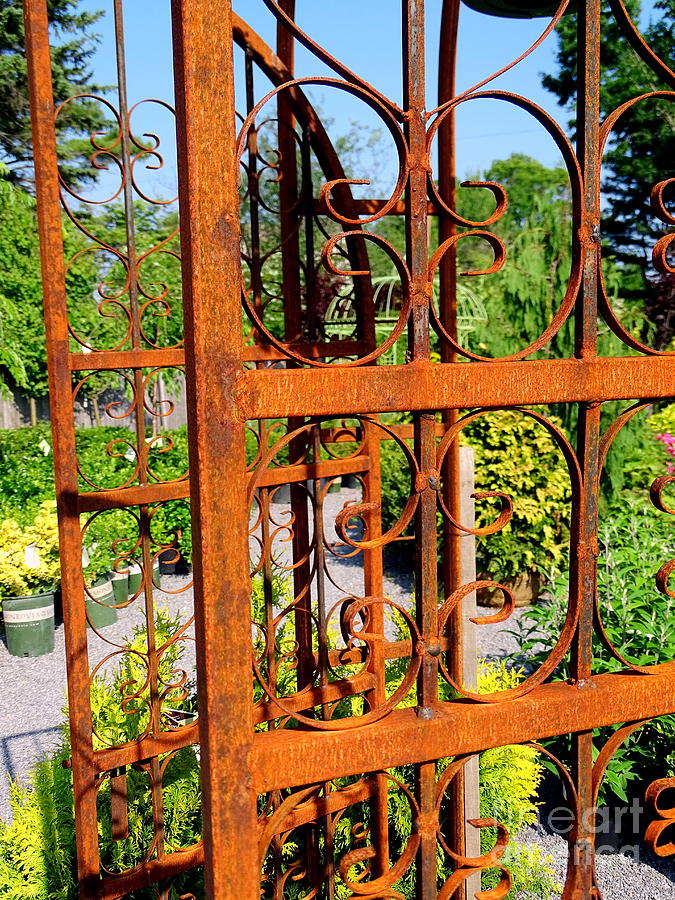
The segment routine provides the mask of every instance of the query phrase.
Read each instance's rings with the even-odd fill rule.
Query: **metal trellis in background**
[[[167,898],[183,872],[204,864],[207,897],[400,897],[403,886],[425,900],[470,897],[481,870],[497,871],[493,900],[508,894],[511,876],[502,859],[508,835],[496,819],[466,819],[464,776],[477,752],[569,733],[575,756],[571,771],[554,759],[574,815],[564,899],[597,897],[592,811],[607,763],[630,732],[650,718],[675,712],[674,663],[642,668],[624,660],[605,635],[596,593],[599,480],[607,450],[621,427],[649,402],[672,396],[673,358],[643,346],[622,327],[604,290],[601,274],[600,167],[615,121],[640,97],[599,121],[601,0],[577,4],[579,80],[576,148],[553,119],[528,99],[496,88],[490,71],[474,87],[457,94],[454,79],[459,0],[443,2],[438,102],[427,110],[424,2],[401,0],[403,99],[400,106],[334,57],[295,22],[294,0],[252,0],[274,16],[277,38],[274,50],[221,0],[173,0],[180,234],[148,247],[138,225],[138,202],[172,205],[176,199],[153,200],[141,177],[163,166],[161,140],[141,127],[149,103],[173,113],[169,98],[129,104],[121,0],[112,2],[118,70],[117,98],[102,98],[111,129],[91,137],[93,166],[118,180],[109,196],[82,197],[59,177],[45,0],[24,0],[33,127],[60,535],[79,880],[82,898],[118,898],[148,886]],[[463,599],[490,583],[462,577],[461,536],[495,534],[508,524],[515,500],[505,493],[478,494],[501,507],[491,525],[473,528],[460,516],[459,437],[469,423],[498,408],[518,410],[549,434],[565,460],[571,485],[569,598],[562,632],[547,661],[513,689],[481,695],[463,679]],[[489,359],[466,346],[472,320],[486,316],[477,298],[457,283],[457,244],[467,237],[492,249],[494,262],[471,276],[488,279],[504,266],[509,250],[490,228],[504,215],[508,198],[500,183],[468,184],[493,192],[496,210],[485,220],[470,221],[457,213],[454,155],[455,112],[461,105],[486,98],[524,110],[554,140],[567,170],[572,201],[572,265],[564,296],[542,335],[507,358]],[[361,199],[310,100],[315,87],[345,92],[378,118],[394,149],[397,173],[389,197]],[[100,516],[114,517],[116,570],[137,566],[143,577],[128,602],[145,634],[133,650],[88,627],[81,559],[83,533]],[[107,447],[112,477],[100,483],[78,461],[72,399],[102,372],[119,380],[128,399],[109,410],[130,432]],[[168,640],[158,635],[155,560],[177,544],[166,510],[188,502],[192,509],[195,611]],[[63,216],[92,253],[108,257],[97,295],[101,333],[80,335],[69,318]],[[178,754],[199,744],[204,839],[184,847],[165,817],[164,799]],[[154,387],[184,371],[188,391],[190,471],[163,478],[156,454],[170,450],[160,427],[171,417],[171,402]],[[102,729],[92,710],[90,686],[101,673],[129,655],[140,674],[123,688],[119,709],[139,724],[131,740]],[[383,550],[396,542],[414,546],[415,608],[388,600],[383,590]],[[396,522],[382,524],[379,461],[383,441],[402,455],[410,489]],[[673,73],[644,43],[620,0],[613,0],[611,15],[661,86],[647,96],[672,101]],[[199,721],[175,721],[169,708],[188,691],[189,672],[165,667],[175,647],[196,641]],[[569,6],[476,2],[468,4],[490,14],[542,16],[540,37],[508,70],[549,37]],[[121,203],[126,236],[120,247],[92,228],[85,209],[91,203]],[[182,259],[182,297],[144,274],[159,253]],[[668,781],[649,788],[655,812],[647,837],[663,855],[673,848],[660,840],[672,820],[658,803]],[[573,357],[534,359],[570,319],[577,340]],[[576,405],[577,446],[540,409],[551,402]],[[635,355],[609,359],[597,355],[599,315]],[[593,634],[597,634],[625,671],[594,675]],[[400,252],[374,228],[388,215],[405,223],[406,249]],[[636,401],[603,434],[599,415],[605,400]],[[330,486],[351,475],[350,503],[328,515]],[[664,476],[644,490],[663,515],[673,514],[661,493],[675,476]],[[321,74],[295,78],[295,49],[299,44]],[[656,268],[670,272],[671,232],[653,248]],[[672,225],[662,181],[652,194],[653,215]],[[594,761],[592,729],[621,725]],[[574,675],[570,682],[545,683],[568,653]],[[476,626],[507,620],[514,596],[503,586],[503,607]],[[128,813],[139,778],[147,785],[148,808]],[[98,835],[106,830],[126,853],[101,855]],[[347,564],[362,572],[360,590],[339,586]],[[496,827],[497,844],[481,855],[478,833]],[[372,259],[379,253],[393,275],[372,276]],[[664,592],[675,563],[664,559],[657,580]],[[145,842],[129,848],[140,815]],[[392,828],[395,816],[409,825],[405,834]],[[131,468],[115,480],[121,455]]]

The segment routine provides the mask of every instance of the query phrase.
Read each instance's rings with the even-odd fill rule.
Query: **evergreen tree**
[[[32,154],[26,58],[24,48],[24,26],[21,0],[0,0],[0,155],[10,170],[13,180],[29,186],[32,181]],[[58,105],[69,98],[82,94],[100,93],[101,87],[92,82],[89,64],[99,39],[92,29],[102,12],[81,12],[78,0],[52,0],[48,3],[52,46],[52,72],[55,101]],[[57,133],[62,174],[71,184],[90,179],[95,174],[85,162],[92,150],[87,139],[90,133],[105,129],[105,121],[101,105],[91,101],[78,100],[67,104],[57,120]]]
[[[650,264],[652,247],[669,228],[655,216],[650,206],[650,192],[655,184],[674,175],[675,145],[675,108],[669,99],[646,99],[636,104],[617,120],[604,155],[603,197],[605,204],[603,219],[603,234],[608,249],[615,260],[624,265],[624,288],[632,288],[632,295],[644,303],[652,321],[657,323],[656,346],[664,347],[675,332],[675,316],[666,314],[665,307],[675,309],[675,285],[672,278],[655,274]],[[671,88],[637,56],[623,34],[607,3],[603,3],[601,63],[602,73],[600,101],[603,118],[627,101],[646,93]],[[561,104],[571,111],[575,108],[577,84],[577,51],[576,14],[564,18],[558,26],[557,73],[543,76],[543,85],[555,94]],[[644,30],[644,38],[656,55],[673,67],[673,28],[675,21],[675,0],[656,0],[652,20]],[[640,16],[640,0],[626,0],[625,4],[636,23]],[[672,190],[666,201],[673,202]]]

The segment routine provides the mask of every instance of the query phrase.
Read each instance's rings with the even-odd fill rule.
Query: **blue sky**
[[[297,21],[308,34],[382,92],[397,101],[401,99],[400,38],[400,3],[396,0],[297,0]],[[524,152],[551,166],[560,160],[558,151],[544,130],[528,116],[501,101],[476,101],[464,105],[458,116],[457,157],[459,175],[466,176],[487,168],[494,158],[503,158],[514,152]],[[125,0],[125,16],[130,103],[150,96],[172,103],[170,0]],[[463,6],[461,15],[458,66],[458,88],[468,87],[520,54],[544,29],[548,20],[510,20],[481,15]],[[529,58],[494,83],[494,87],[526,95],[564,124],[568,116],[541,86],[541,72],[554,70],[555,36],[551,36]],[[355,120],[368,130],[378,125],[375,115],[341,91],[322,88],[308,92],[332,123],[329,130],[333,138],[348,131]],[[136,127],[160,133],[166,150],[166,168],[152,177],[164,197],[172,193],[175,176],[175,156],[172,146],[170,119],[159,107],[146,106],[139,111]],[[93,62],[95,78],[104,85],[116,82],[111,0],[84,0],[82,8],[106,10],[96,29],[104,36]],[[441,0],[426,0],[428,105],[434,106]],[[271,44],[274,40],[274,19],[261,0],[233,0],[235,10]],[[299,76],[330,73],[301,47],[297,49],[296,71]],[[385,142],[380,158],[374,162],[385,190],[394,170]],[[269,88],[261,77],[255,86],[259,97]],[[653,4],[647,1],[645,8],[648,14]],[[244,71],[239,57],[239,72]]]

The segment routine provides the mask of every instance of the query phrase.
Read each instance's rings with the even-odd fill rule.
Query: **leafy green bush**
[[[626,660],[637,665],[652,665],[675,659],[675,600],[658,590],[654,578],[661,564],[675,557],[675,531],[672,518],[625,494],[623,506],[609,511],[599,526],[598,595],[604,626],[613,645]],[[651,721],[627,740],[610,764],[603,787],[603,800],[613,794],[625,802],[628,788],[662,777],[675,774],[675,716],[671,715]],[[568,604],[569,581],[566,575],[552,580],[551,599],[527,610],[527,617],[520,620],[520,647],[533,667],[541,665],[559,637]],[[594,635],[594,673],[617,671],[625,667],[617,660],[612,658]],[[566,656],[555,676],[565,680],[571,677],[570,662]],[[564,739],[555,739],[555,752],[565,756],[567,751]],[[599,731],[600,746],[607,738],[612,728]]]
[[[500,578],[507,578],[529,570],[544,573],[564,567],[568,553],[568,523],[571,494],[569,475],[563,457],[549,433],[532,419],[516,412],[497,411],[470,422],[461,432],[461,442],[474,448],[475,468],[475,490],[480,491],[504,491],[513,499],[513,515],[510,522],[498,533],[477,539],[477,564],[480,572]],[[387,529],[395,523],[407,500],[410,488],[409,468],[403,453],[395,441],[387,440],[381,446],[382,496],[383,527]],[[476,506],[476,523],[483,526],[495,520],[497,512],[494,504],[481,501]]]
[[[67,731],[65,725],[58,748],[37,762],[26,784],[12,782],[10,798],[13,819],[11,823],[0,823],[0,894],[10,900],[75,900],[77,893],[75,870],[75,839],[72,776],[62,765],[71,756]]]
[[[9,596],[19,596],[53,590],[58,584],[60,577],[58,534],[58,525],[54,501],[46,500],[38,508],[32,522],[22,529],[15,519],[4,519],[0,524],[0,595]]]
[[[13,822],[0,824],[0,892],[10,900],[77,900],[72,777],[61,765],[71,756],[66,723],[57,749],[38,761],[26,784],[13,783],[11,797]],[[480,757],[480,816],[499,818],[514,836],[520,827],[536,820],[536,794],[543,768],[535,750],[518,745],[486,751]],[[121,708],[121,700],[146,679],[139,653],[145,649],[146,639],[143,629],[137,629],[115,669],[94,679],[91,692],[95,749],[135,739],[147,726],[147,687],[136,699],[134,708]],[[146,774],[131,767],[126,771],[129,821],[129,837],[113,841],[110,811],[110,783],[104,783],[98,793],[100,850],[103,863],[111,871],[121,871],[139,862],[152,830],[152,797]],[[166,841],[173,847],[187,847],[201,838],[201,798],[199,786],[199,761],[192,746],[175,753],[165,771],[162,787]],[[523,845],[512,838],[503,860],[513,874],[513,899],[536,882],[539,900],[553,897],[557,888],[550,862],[539,847]],[[478,691],[487,692],[514,687],[523,675],[500,664],[483,662],[479,670]],[[390,817],[392,850],[411,833],[410,806],[399,790],[390,791]],[[336,825],[335,853],[353,848],[353,830],[363,819],[361,807],[349,809]],[[203,897],[203,877],[200,868],[185,873],[172,884],[172,899],[186,892]],[[181,664],[183,643],[171,644],[160,659],[159,675],[168,684]],[[165,644],[180,627],[182,622],[159,610],[156,622],[157,644]],[[179,709],[193,710],[193,696],[177,691],[175,697],[168,696],[166,702]],[[404,897],[413,897],[414,866],[398,886]],[[262,614],[262,583],[260,578],[254,580],[253,611]],[[287,600],[290,586],[279,578],[272,587],[277,601]],[[409,767],[392,770],[392,776],[408,782],[412,771]],[[447,878],[451,872],[446,859],[439,853],[439,876]],[[483,890],[497,882],[495,871],[483,872]],[[486,852],[492,840],[489,829],[481,832],[481,852]],[[150,900],[150,889],[133,892],[129,900]],[[451,760],[445,759],[438,762],[439,774]],[[344,885],[338,882],[338,896],[342,898]]]
[[[508,828],[511,839],[501,860],[511,873],[513,884],[509,897],[531,896],[543,900],[557,896],[561,888],[551,867],[552,860],[539,846],[524,844],[515,838],[520,828],[537,822],[537,792],[543,776],[544,768],[536,749],[522,745],[508,745],[487,750],[480,754],[480,813],[482,818],[494,818]],[[503,661],[479,662],[478,681],[478,693],[490,693],[514,688],[522,679],[524,670],[511,668]],[[481,832],[481,853],[488,852],[495,843],[496,831],[484,828]],[[482,873],[482,889],[486,890],[499,884],[499,874],[496,869]]]
[[[652,413],[648,419],[648,425],[654,434],[666,432],[671,434],[675,433],[675,403],[671,403]]]
[[[30,525],[37,513],[40,504],[55,497],[51,430],[49,425],[0,431],[0,519],[14,518],[23,526]],[[135,466],[135,458],[130,451],[128,460],[123,454],[130,449],[125,442],[134,443],[135,437],[126,427],[76,428],[76,443],[79,465],[84,478],[80,476],[80,491],[93,491],[92,484],[100,488],[112,488],[123,484],[130,478]],[[123,511],[108,511],[93,518],[85,533],[84,543],[89,559],[86,573],[89,579],[111,571],[118,556],[131,549],[138,536],[138,528]],[[174,542],[187,562],[192,558],[190,505],[186,499],[160,503],[153,515],[151,530],[157,548]],[[181,478],[188,470],[187,428],[183,427],[166,432],[149,445],[149,467],[155,479],[165,481]],[[82,516],[82,526],[86,524],[90,516]]]
[[[603,511],[622,503],[623,492],[645,492],[654,479],[666,471],[668,456],[662,443],[655,439],[658,432],[658,414],[648,414],[649,410],[644,410],[633,417],[618,433],[612,443],[603,468],[601,484],[600,506]],[[601,422],[604,431],[626,408],[625,402],[612,402],[603,404]]]
[[[71,754],[66,721],[58,747],[38,761],[25,784],[12,783],[10,800],[13,817],[12,823],[0,822],[0,893],[8,900],[77,900],[72,775],[63,766]],[[93,724],[96,732],[95,747],[99,748],[113,741],[133,740],[144,723],[144,712],[127,714],[121,707],[121,700],[128,695],[130,686],[145,683],[145,673],[137,655],[132,651],[144,648],[146,638],[143,630],[136,630],[121,664],[113,671],[94,680],[92,687]],[[143,772],[131,767],[127,769],[129,815],[129,837],[118,842],[112,839],[110,808],[110,783],[104,783],[98,793],[99,817],[99,845],[102,861],[110,871],[118,871],[138,863],[143,856],[152,827],[151,821],[152,799],[148,778]],[[201,839],[201,796],[199,786],[199,762],[193,747],[177,752],[168,763],[162,782],[166,841],[173,847],[187,847]],[[192,870],[178,878],[171,887],[171,900],[188,891],[204,896],[201,870]],[[183,644],[172,644],[160,660],[159,676],[169,683],[181,661]],[[182,622],[158,610],[156,624],[158,644],[162,644],[175,634]],[[130,900],[150,900],[156,896],[150,888],[129,894]],[[190,705],[192,698],[168,698],[174,707],[184,708]],[[143,707],[143,695],[137,703],[139,710]]]
[[[474,448],[475,468],[475,486],[477,491],[504,491],[513,500],[513,514],[511,520],[501,531],[477,541],[477,562],[479,570],[499,578],[507,578],[528,570],[542,573],[563,567],[568,557],[569,519],[571,488],[567,466],[551,435],[532,419],[516,412],[500,411],[478,418],[465,428],[466,442]],[[495,509],[477,502],[476,520],[479,527],[495,520]],[[553,424],[560,426],[560,422],[551,416]]]
[[[0,430],[0,512],[3,518],[15,518],[25,525],[34,514],[35,508],[45,500],[53,500],[55,496],[51,432],[50,426],[45,425],[16,429]]]

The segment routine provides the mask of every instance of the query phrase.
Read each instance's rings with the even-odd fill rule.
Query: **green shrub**
[[[21,525],[28,526],[36,516],[40,504],[55,497],[51,431],[48,425],[0,431],[0,518],[14,518]],[[100,488],[112,488],[124,483],[131,477],[136,458],[126,459],[123,454],[129,449],[125,442],[135,443],[135,435],[125,427],[76,428],[76,441],[78,460],[82,474],[79,485],[81,492],[94,490],[92,484]],[[84,543],[90,561],[85,570],[89,580],[111,571],[118,556],[132,548],[138,536],[138,527],[124,511],[108,511],[93,518],[85,534]],[[188,563],[192,558],[190,505],[188,500],[174,500],[158,505],[153,515],[151,531],[155,544],[153,552],[170,543],[174,543]],[[164,432],[149,447],[149,467],[155,479],[165,482],[181,478],[188,470],[188,448],[186,427]],[[91,518],[87,515],[82,517],[82,526]]]
[[[54,501],[47,500],[36,510],[33,520],[22,529],[15,519],[5,519],[0,522],[0,596],[25,595],[53,590],[58,584],[60,577],[58,534],[58,525]]]
[[[58,747],[38,761],[25,784],[12,782],[10,800],[13,817],[12,823],[0,822],[0,893],[8,900],[77,900],[72,775],[62,767],[71,754],[66,721]],[[147,686],[136,703],[137,712],[129,714],[121,708],[121,700],[145,681],[145,670],[135,652],[145,649],[146,638],[143,630],[136,629],[128,646],[131,651],[113,671],[93,680],[91,698],[96,748],[135,739],[146,723]],[[112,839],[110,808],[110,783],[104,783],[98,793],[99,819],[99,847],[103,863],[113,872],[128,868],[142,860],[152,828],[152,797],[147,774],[130,766],[127,770],[129,837],[118,842]],[[162,791],[166,842],[173,847],[187,847],[201,839],[201,797],[199,785],[199,762],[193,746],[177,751],[168,763],[163,780]],[[171,645],[159,661],[159,677],[168,683],[182,660],[183,642]],[[202,870],[193,870],[177,878],[171,889],[172,900],[189,890],[203,896]],[[183,623],[161,610],[157,612],[156,633],[158,646],[171,638]],[[166,703],[178,708],[190,708],[193,699],[168,696]],[[129,900],[151,900],[156,894],[150,889],[132,892]]]
[[[74,900],[77,896],[75,869],[75,839],[72,780],[71,773],[63,768],[63,763],[71,756],[66,726],[57,749],[38,761],[25,785],[14,781],[11,786],[10,802],[13,819],[11,823],[0,823],[0,894],[8,900]]]
[[[663,433],[675,434],[675,402],[662,407],[651,414],[647,420],[649,427],[654,434]]]
[[[675,659],[675,600],[656,589],[655,576],[661,564],[675,557],[675,531],[672,518],[626,493],[623,506],[609,510],[599,526],[598,599],[605,629],[613,645],[629,662],[639,665],[653,665]],[[654,719],[628,739],[610,763],[601,797],[603,803],[612,793],[626,803],[628,789],[660,777],[675,775],[675,715]],[[526,618],[520,620],[519,629],[520,647],[533,667],[541,666],[559,637],[568,606],[569,580],[567,575],[552,580],[551,599],[528,609]],[[594,635],[594,674],[624,669],[619,661],[610,657]],[[571,677],[570,660],[566,657],[555,676],[565,680]],[[553,741],[555,752],[567,757],[569,749],[564,738]],[[599,747],[607,739],[612,729],[602,728],[598,734]]]
[[[13,823],[0,823],[0,891],[9,900],[77,900],[72,779],[62,764],[71,756],[66,724],[58,748],[38,761],[26,784],[13,783],[11,798]],[[548,900],[557,888],[549,860],[538,847],[523,845],[513,838],[519,828],[536,820],[536,793],[543,769],[535,750],[518,745],[486,751],[480,756],[480,816],[495,816],[509,828],[513,837],[502,861],[511,869],[514,885],[511,897],[529,896],[518,892],[537,884],[537,900]],[[147,725],[147,688],[141,692],[132,708],[121,708],[121,700],[145,682],[145,669],[136,652],[145,650],[146,638],[143,629],[137,629],[115,669],[94,679],[91,691],[95,749],[136,739]],[[139,862],[152,830],[152,804],[148,778],[143,772],[130,767],[127,771],[129,837],[113,841],[110,812],[110,785],[105,782],[98,792],[99,822],[99,846],[103,863],[111,871],[121,871]],[[162,779],[166,841],[173,847],[186,847],[201,839],[201,798],[199,786],[199,761],[192,746],[175,753]],[[400,791],[391,790],[389,811],[393,854],[411,831],[410,807]],[[521,680],[522,672],[508,669],[504,664],[480,663],[478,691],[486,692],[513,687]],[[363,819],[361,807],[348,810],[336,825],[335,854],[353,848],[353,830]],[[203,876],[200,868],[183,874],[172,884],[172,900],[187,892],[203,897]],[[159,663],[160,677],[167,683],[181,664],[183,644],[171,644]],[[181,625],[180,621],[159,610],[156,622],[157,644],[165,644]],[[404,897],[413,897],[414,866],[398,886]],[[262,579],[254,579],[253,611],[262,614]],[[175,707],[193,710],[193,696],[183,699],[179,693],[165,702]],[[282,601],[288,598],[289,585],[280,578],[274,584],[275,598]],[[393,776],[410,782],[412,767],[391,770]],[[446,860],[439,852],[439,877],[447,878],[451,872]],[[494,871],[483,872],[483,890],[497,881]],[[150,900],[150,889],[129,894],[130,900]],[[481,832],[482,853],[490,847],[490,830]],[[348,896],[344,886],[338,881],[338,897]],[[446,758],[438,762],[438,775],[450,761]],[[293,846],[286,846],[285,854],[292,855]]]
[[[0,513],[3,518],[15,518],[25,525],[34,513],[35,508],[45,500],[53,500],[55,495],[51,432],[50,426],[39,425],[34,427],[6,430],[0,430]]]
[[[600,505],[603,511],[621,503],[623,492],[645,492],[654,479],[666,471],[668,458],[664,445],[655,437],[659,432],[658,422],[659,414],[648,415],[649,410],[643,410],[635,415],[618,433],[612,443],[603,468],[601,484]],[[611,402],[603,404],[601,423],[604,431],[626,408],[625,402]]]
[[[508,745],[485,750],[480,756],[480,813],[482,818],[494,818],[507,828],[511,839],[501,861],[510,871],[513,883],[509,898],[523,898],[530,897],[542,900],[556,896],[561,889],[551,865],[552,859],[539,846],[523,844],[515,838],[520,829],[537,821],[537,792],[543,776],[544,768],[537,749],[522,745]],[[503,661],[484,661],[479,661],[478,676],[478,693],[489,693],[511,689],[522,680],[524,670],[511,668]],[[482,829],[481,834],[481,853],[488,852],[494,844],[497,833],[492,829]],[[500,877],[497,869],[482,873],[482,890],[497,886]]]
[[[529,570],[544,573],[564,567],[568,554],[569,529],[568,524],[571,495],[570,480],[565,460],[549,433],[532,419],[516,412],[496,411],[469,423],[461,432],[461,443],[473,446],[475,462],[475,490],[480,491],[503,491],[513,500],[513,515],[509,523],[498,533],[477,538],[476,547],[478,571],[491,577],[507,578]],[[395,441],[382,441],[381,455],[383,528],[388,529],[394,524],[402,511],[410,492],[410,473],[404,454]],[[486,525],[496,519],[498,507],[494,503],[481,501],[476,504],[477,525]]]

